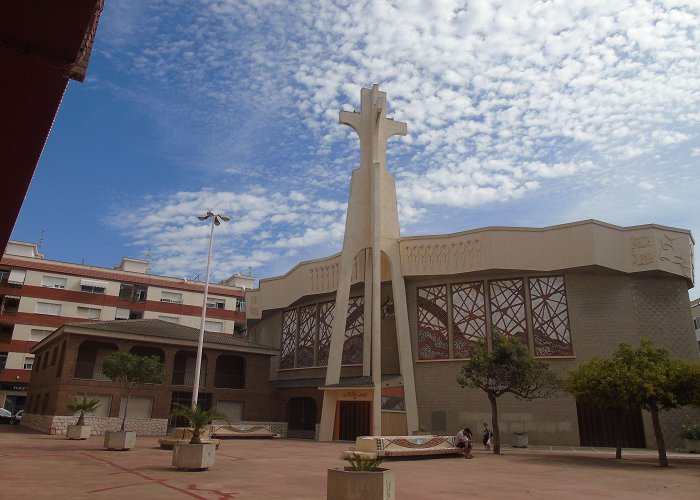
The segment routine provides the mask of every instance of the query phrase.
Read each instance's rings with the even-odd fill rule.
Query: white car
[[[4,408],[0,408],[0,424],[3,423],[9,423],[9,424],[13,423],[13,419],[12,414],[10,411]]]

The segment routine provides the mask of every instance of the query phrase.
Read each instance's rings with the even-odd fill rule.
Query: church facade
[[[593,357],[608,357],[622,341],[636,345],[643,337],[667,348],[676,357],[698,360],[687,289],[693,286],[693,238],[688,230],[652,225],[621,227],[591,220],[543,228],[490,227],[443,235],[400,237],[394,180],[386,166],[386,141],[393,135],[405,135],[406,125],[386,117],[386,95],[376,87],[362,90],[362,107],[359,113],[340,112],[340,122],[352,127],[360,137],[361,162],[352,177],[343,251],[335,256],[301,263],[283,276],[260,280],[259,288],[246,293],[249,338],[253,341],[280,347],[279,355],[271,358],[270,379],[286,400],[290,436],[315,436],[320,440],[354,439],[357,435],[404,435],[419,431],[450,435],[465,425],[479,430],[482,422],[490,420],[490,405],[483,391],[460,388],[456,380],[474,345],[497,329],[521,340],[535,357],[546,361],[559,375]],[[532,444],[605,446],[613,441],[611,417],[564,394],[552,398],[527,402],[505,396],[499,399],[499,420],[502,433],[526,432]],[[649,415],[632,412],[625,417],[625,446],[644,447],[654,445]],[[662,415],[665,433],[672,447],[682,414],[670,412]]]

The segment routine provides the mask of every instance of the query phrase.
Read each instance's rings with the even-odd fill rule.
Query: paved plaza
[[[136,449],[125,452],[107,451],[102,448],[102,437],[93,437],[83,441],[69,441],[60,436],[40,434],[22,427],[0,425],[0,474],[2,478],[0,498],[16,499],[31,498],[73,499],[80,498],[129,498],[152,499],[164,498],[233,499],[324,499],[326,494],[326,469],[344,465],[339,458],[341,451],[348,448],[349,443],[320,443],[312,441],[284,439],[266,440],[231,440],[223,442],[217,453],[215,467],[205,472],[179,472],[171,466],[172,451],[158,449],[157,438],[139,436]],[[402,460],[384,462],[396,475],[397,499],[520,498],[554,499],[569,498],[654,498],[697,499],[700,488],[700,456],[670,453],[670,468],[658,468],[656,452],[648,450],[624,451],[622,461],[614,461],[614,449],[534,448],[519,450],[506,447],[499,457],[476,449],[474,461],[458,457]]]

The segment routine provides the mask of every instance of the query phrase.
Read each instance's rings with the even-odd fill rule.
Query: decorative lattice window
[[[418,358],[426,360],[445,359],[449,357],[447,298],[447,289],[446,285],[418,288],[417,307],[417,324]]]
[[[529,285],[534,341],[535,356],[569,356],[573,355],[569,323],[566,290],[563,276],[554,276],[550,277],[529,278]]]
[[[299,328],[296,367],[309,367],[314,365],[314,345],[316,329],[316,304],[313,304],[299,308]]]
[[[297,309],[291,309],[283,312],[282,317],[281,343],[280,366],[281,369],[294,368],[294,359],[298,318],[298,313]]]
[[[524,294],[524,288],[522,279],[515,280],[502,280],[489,282],[491,297],[490,301],[491,311],[491,321],[493,329],[498,329],[504,334],[514,336],[521,340],[526,346],[528,342],[526,316],[526,310]]]
[[[335,305],[334,301],[319,304],[318,309],[319,313],[318,342],[318,366],[326,366],[328,363],[328,358],[329,354]]]
[[[472,282],[452,285],[453,354],[454,358],[470,358],[472,348],[481,340],[486,338],[487,324],[483,282]]]
[[[363,345],[364,323],[364,296],[351,298],[349,302],[348,311],[346,322],[345,337],[343,349],[342,364],[361,364],[363,361]]]

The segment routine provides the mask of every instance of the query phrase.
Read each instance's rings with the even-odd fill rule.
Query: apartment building
[[[147,260],[125,258],[113,269],[46,260],[35,244],[10,241],[0,262],[0,405],[14,412],[24,407],[29,380],[34,361],[29,349],[67,322],[139,319],[157,319],[194,328],[200,327],[204,283],[185,279],[149,275]],[[246,327],[244,290],[252,286],[254,278],[237,274],[219,284],[209,284],[205,327],[206,331],[245,336]]]

